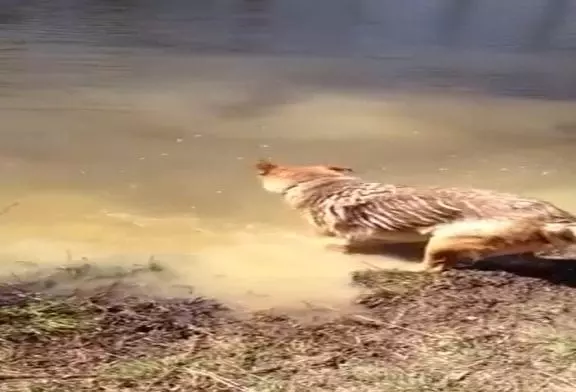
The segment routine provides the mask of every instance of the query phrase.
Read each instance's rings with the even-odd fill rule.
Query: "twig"
[[[401,326],[396,324],[385,322],[381,320],[371,318],[366,316],[358,315],[352,315],[352,319],[356,318],[377,324],[383,326],[394,329],[400,329],[411,333],[420,335],[433,338],[437,338],[438,336],[422,331],[406,327]]]
[[[150,382],[148,384],[144,390],[146,392],[151,391],[154,386],[155,385],[165,380],[177,370],[177,366],[175,366],[170,369],[169,369],[159,376]]]
[[[354,321],[362,323],[368,323],[374,325],[381,326],[385,326],[389,328],[396,329],[400,329],[411,333],[433,338],[437,338],[438,336],[422,331],[417,330],[406,327],[401,326],[381,320],[366,316],[358,314],[344,316]],[[339,310],[327,305],[320,305],[308,304],[320,308],[322,308],[336,312]]]
[[[385,270],[384,268],[380,267],[366,261],[362,261],[361,263],[373,269],[379,271],[381,271]]]
[[[0,211],[0,215],[4,215],[7,214],[11,210],[16,207],[20,205],[20,203],[19,202],[15,202],[11,204],[6,206],[1,210]]]
[[[576,384],[573,383],[564,378],[557,375],[553,374],[543,371],[538,371],[538,373],[549,378],[560,382],[576,390]]]
[[[79,380],[96,379],[110,381],[128,381],[133,379],[131,377],[119,376],[104,376],[93,374],[64,375],[63,376],[53,375],[20,374],[0,374],[0,383],[6,382],[26,380],[58,380],[62,381],[67,380]],[[250,392],[248,391],[242,391],[245,392]]]
[[[239,371],[250,377],[254,378],[261,381],[265,380],[265,378],[260,376],[258,374],[264,374],[278,370],[283,368],[283,365],[278,364],[276,365],[252,369],[249,371],[227,360],[228,361],[223,361],[226,365]]]
[[[0,374],[0,381],[20,380],[33,379],[59,379],[63,380],[70,379],[82,379],[95,378],[98,376],[89,374],[89,375],[83,374],[85,375],[67,375],[63,376],[49,375],[24,374]]]
[[[220,376],[217,374],[211,372],[195,369],[187,369],[186,372],[192,376],[198,376],[198,375],[207,377],[221,384],[234,389],[241,392],[251,392],[250,389],[244,387],[238,384],[233,381]]]
[[[541,382],[543,383],[538,384],[538,385],[534,390],[539,392],[544,390],[544,388],[550,384],[551,380],[551,378],[546,378]]]
[[[267,366],[265,367],[255,368],[251,370],[251,375],[259,376],[260,375],[271,373],[281,369],[285,366],[278,364],[275,365]],[[260,378],[262,377],[257,377]]]

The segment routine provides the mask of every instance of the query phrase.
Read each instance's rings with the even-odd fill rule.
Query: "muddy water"
[[[576,103],[570,100],[576,90],[576,62],[569,52],[513,52],[505,39],[495,51],[473,46],[483,34],[477,32],[463,49],[422,42],[401,42],[371,51],[362,43],[375,38],[373,31],[355,32],[356,44],[327,45],[313,28],[301,30],[283,26],[291,40],[281,35],[261,41],[251,31],[230,33],[229,25],[215,23],[190,29],[175,13],[145,5],[127,20],[123,9],[104,2],[66,8],[55,1],[51,7],[13,7],[4,19],[0,63],[0,109],[2,120],[0,159],[2,186],[0,205],[20,204],[1,217],[0,252],[7,273],[18,267],[12,261],[27,260],[45,264],[58,264],[84,257],[100,263],[143,263],[152,255],[179,272],[172,284],[193,284],[203,293],[251,306],[290,306],[310,302],[345,304],[356,291],[348,286],[349,272],[368,263],[384,268],[415,268],[415,263],[373,256],[345,256],[325,252],[297,216],[259,188],[250,165],[259,157],[270,157],[286,162],[330,162],[355,167],[366,179],[403,183],[489,187],[546,198],[576,212],[574,180],[576,173]],[[134,20],[150,28],[135,31]],[[415,32],[403,36],[419,37]]]

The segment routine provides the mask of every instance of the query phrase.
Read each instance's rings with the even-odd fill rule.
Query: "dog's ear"
[[[269,174],[269,172],[279,166],[266,159],[261,159],[256,163],[255,167],[258,172],[259,175],[265,175]]]
[[[339,172],[348,173],[353,173],[354,171],[352,168],[339,166],[333,166],[329,165],[331,166],[327,166],[328,169]]]

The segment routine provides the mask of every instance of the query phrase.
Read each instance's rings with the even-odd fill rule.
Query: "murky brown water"
[[[348,273],[367,262],[383,267],[414,268],[412,263],[366,256],[350,257],[324,252],[308,234],[307,227],[275,197],[260,190],[250,166],[256,158],[267,156],[288,162],[330,162],[352,166],[372,180],[408,183],[489,187],[543,197],[576,211],[573,195],[576,172],[576,102],[569,100],[576,91],[576,58],[566,51],[515,51],[510,48],[511,36],[521,48],[527,36],[480,29],[457,47],[422,41],[428,35],[397,31],[398,40],[374,48],[379,32],[344,18],[330,28],[307,21],[306,29],[295,26],[292,14],[304,3],[276,9],[277,35],[258,33],[233,23],[222,14],[211,14],[176,3],[162,11],[151,4],[94,1],[72,7],[62,0],[50,4],[30,1],[27,8],[16,4],[5,9],[0,64],[0,111],[2,118],[0,161],[3,187],[0,204],[21,203],[0,219],[0,255],[7,263],[16,259],[61,264],[68,257],[140,263],[152,255],[178,269],[181,283],[193,283],[205,293],[261,306],[294,304],[303,301],[346,302],[355,291],[347,287]],[[561,28],[553,38],[535,40],[565,49],[569,43]],[[484,37],[498,43],[492,50],[476,44]],[[189,16],[178,18],[178,7],[187,10]],[[416,9],[406,8],[403,15],[408,19]],[[346,16],[346,7],[335,11]]]

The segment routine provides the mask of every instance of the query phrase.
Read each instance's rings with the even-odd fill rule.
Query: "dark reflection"
[[[13,42],[0,49],[0,97],[8,97],[14,94],[16,89],[21,86],[20,80],[23,68],[25,68],[26,49],[22,45],[16,42]]]
[[[462,262],[457,264],[454,268],[463,269],[470,269],[490,271],[506,271],[520,276],[544,279],[553,283],[576,287],[576,259],[544,259],[528,254],[515,256],[504,256],[491,258],[477,261],[472,263],[468,262]],[[416,263],[420,263],[423,257],[426,244],[373,244],[367,243],[350,250],[353,254],[378,255],[399,258]]]
[[[28,33],[51,31],[50,40],[64,42],[68,39],[109,45],[162,46],[189,50],[195,48],[224,50],[277,52],[283,47],[278,36],[305,36],[304,42],[298,42],[298,48],[304,53],[319,53],[328,48],[334,48],[334,52],[351,55],[357,51],[357,43],[366,40],[375,42],[375,54],[379,54],[386,45],[393,47],[406,41],[406,35],[423,35],[436,36],[437,43],[444,45],[458,45],[473,49],[475,45],[461,39],[463,30],[468,27],[470,35],[477,35],[491,26],[491,15],[483,12],[484,2],[470,0],[446,0],[437,7],[432,6],[422,11],[420,2],[388,2],[383,5],[375,0],[336,0],[324,3],[283,0],[197,0],[193,1],[173,0],[160,1],[140,0],[49,0],[3,0],[0,6],[0,26],[9,29],[28,18],[35,20]],[[570,16],[570,0],[543,0],[543,10],[537,2],[524,3],[518,2],[519,7],[532,7],[535,11],[523,13],[535,21],[526,37],[511,44],[505,36],[490,38],[495,48],[508,51],[512,47],[526,47],[537,50],[549,49],[550,43],[563,24],[575,23],[575,16]],[[378,25],[389,24],[385,37],[371,36],[381,34],[380,29],[363,29],[371,24]],[[408,24],[387,23],[396,13],[402,14]],[[514,21],[527,17],[514,13],[514,7],[510,7],[507,17]],[[514,25],[523,26],[530,21],[520,21]],[[475,17],[474,26],[469,22]]]
[[[43,53],[42,60],[51,63],[62,78],[86,80],[86,72],[110,72],[123,77],[135,64],[128,58],[144,48],[179,54],[203,53],[288,54],[295,56],[320,56],[325,54],[360,59],[358,53],[370,58],[384,58],[379,70],[351,72],[325,68],[313,74],[290,70],[291,78],[311,86],[327,86],[340,89],[378,89],[408,85],[420,85],[444,88],[452,86],[520,96],[541,96],[564,99],[576,97],[576,67],[562,66],[562,71],[550,77],[550,68],[532,67],[510,69],[490,66],[490,57],[475,70],[448,63],[440,65],[411,64],[387,75],[388,66],[395,67],[394,60],[388,62],[388,56],[406,50],[426,53],[427,48],[413,44],[409,36],[430,36],[438,44],[450,47],[449,55],[456,54],[464,47],[467,54],[482,49],[464,38],[486,34],[494,16],[486,11],[486,2],[470,0],[439,0],[423,10],[421,0],[404,2],[369,0],[338,0],[319,2],[288,0],[50,0],[0,0],[0,31],[7,44],[0,48],[0,66],[18,73],[32,72],[45,69],[33,56],[43,44],[54,45],[60,49],[67,45],[74,46],[77,56],[61,56],[50,49]],[[506,7],[507,17],[521,30],[531,21],[517,20],[525,17],[535,21],[528,32],[522,30],[521,38],[510,44],[505,32],[492,34],[490,51],[511,53],[523,47],[531,50],[552,50],[551,42],[557,39],[566,41],[571,38],[560,27],[576,22],[576,14],[570,13],[569,0],[535,0],[518,6],[529,7],[526,12],[514,13],[514,7]],[[9,56],[21,56],[13,48],[19,44],[31,51],[27,65]],[[258,95],[257,103],[268,101],[268,93]],[[392,23],[395,14],[402,15],[403,23]],[[237,112],[250,113],[244,107]]]
[[[96,38],[98,44],[104,44],[112,46],[122,46],[136,43],[129,38],[139,34],[139,16],[137,12],[141,6],[136,0],[88,0],[79,17],[83,25],[88,28],[87,34]]]
[[[232,49],[240,51],[259,51],[269,49],[271,36],[272,18],[272,0],[236,0],[233,14]]]
[[[528,255],[523,255],[520,257],[502,257],[484,260],[478,262],[466,268],[488,271],[506,271],[520,276],[544,279],[552,283],[564,285],[572,287],[576,287],[576,260],[571,259],[563,260],[543,259]]]
[[[111,20],[113,23],[119,20],[130,23],[129,17],[132,17],[133,21],[137,16],[136,11],[143,6],[134,0],[89,0],[84,8],[84,15],[90,15],[91,19],[102,21]]]
[[[527,47],[532,50],[545,50],[550,49],[551,42],[555,34],[562,25],[567,22],[567,17],[569,13],[570,5],[570,0],[545,0],[544,10],[541,17],[537,21],[529,33],[529,37]]]
[[[365,242],[367,243],[358,244],[349,248],[348,250],[350,254],[373,255],[378,255],[399,258],[412,262],[419,262],[422,260],[424,253],[426,244],[402,243],[388,243],[388,244]]]
[[[464,28],[469,17],[472,15],[474,7],[476,4],[476,0],[446,0],[445,6],[442,9],[438,24],[438,40],[441,45],[454,45],[459,43],[460,32]]]
[[[14,5],[6,5],[4,6],[0,5],[0,29],[7,25],[17,25],[23,23],[25,19],[26,15],[22,8],[18,7]]]
[[[121,12],[135,9],[136,8],[141,7],[141,3],[137,0],[89,0],[88,4],[98,8],[106,9],[111,10],[115,10]]]

